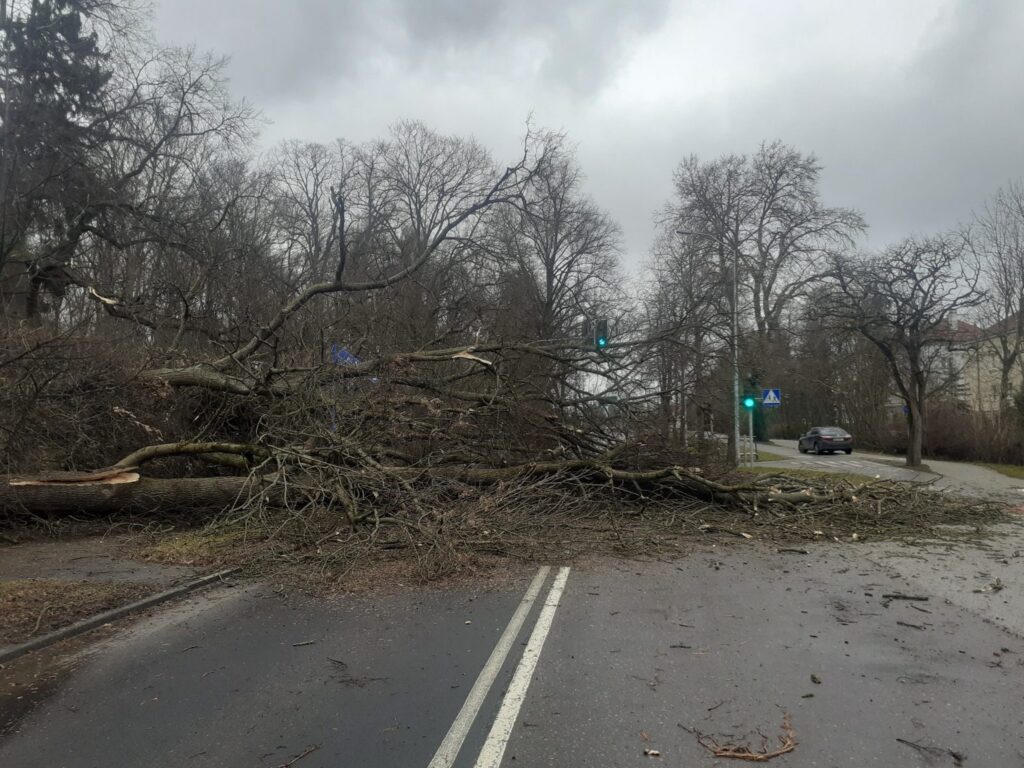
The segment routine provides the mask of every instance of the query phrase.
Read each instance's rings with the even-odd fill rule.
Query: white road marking
[[[872,466],[866,462],[854,460],[832,459],[804,459],[799,461],[801,465],[811,467],[838,467],[847,468],[851,467],[860,469],[869,468]]]
[[[562,567],[555,578],[519,665],[515,672],[493,725],[475,764],[476,768],[499,768],[507,745],[534,673],[544,644],[549,632],[570,571],[570,567]]]
[[[502,667],[515,640],[550,570],[550,566],[543,566],[538,571],[476,680],[456,718],[427,768],[449,768],[454,762],[475,719],[493,683]]]

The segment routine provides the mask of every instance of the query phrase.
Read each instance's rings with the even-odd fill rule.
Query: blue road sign
[[[335,342],[331,347],[330,355],[332,363],[340,365],[356,365],[362,362],[362,360]]]
[[[781,405],[781,389],[764,389],[762,393],[762,407],[776,408]]]

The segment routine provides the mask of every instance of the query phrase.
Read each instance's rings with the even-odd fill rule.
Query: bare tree
[[[796,299],[805,295],[808,288],[820,280],[826,268],[829,253],[849,247],[867,226],[860,214],[848,209],[823,206],[819,198],[819,178],[821,167],[814,155],[805,155],[777,141],[762,146],[750,160],[753,179],[751,186],[755,199],[750,222],[746,225],[751,228],[750,247],[742,249],[744,263],[749,276],[755,326],[761,336],[780,330],[784,312]]]
[[[783,369],[774,363],[786,358],[785,339],[780,337],[786,315],[823,275],[829,252],[849,246],[866,225],[860,215],[847,209],[826,207],[821,203],[818,189],[821,166],[813,155],[805,155],[777,141],[763,146],[753,156],[729,155],[706,163],[693,156],[683,161],[675,173],[675,199],[663,210],[661,226],[665,233],[673,232],[681,239],[700,238],[714,255],[733,327],[727,336],[736,361],[743,346],[759,362],[757,367],[763,375],[779,375]],[[730,449],[734,454],[739,426],[734,423],[730,436]],[[751,327],[757,336],[740,343],[744,325]],[[739,370],[734,370],[733,381],[740,381]],[[733,398],[739,399],[738,387],[734,384]],[[737,408],[730,409],[735,422]]]
[[[662,214],[662,228],[683,239],[697,239],[707,243],[713,255],[712,259],[728,309],[727,339],[731,357],[733,401],[728,411],[731,422],[728,439],[728,455],[733,462],[738,462],[739,438],[739,364],[740,304],[744,296],[741,286],[742,253],[749,247],[751,235],[749,224],[756,201],[756,192],[746,159],[742,156],[730,155],[704,164],[694,155],[681,162],[674,176],[676,199],[666,206]]]
[[[531,287],[528,315],[531,319],[533,338],[547,339],[569,335],[581,316],[594,316],[608,299],[621,289],[617,263],[620,244],[620,229],[608,216],[582,194],[580,172],[573,157],[562,149],[524,190],[522,201],[514,208],[507,209],[501,220],[500,242],[505,251],[498,256],[520,270]]]
[[[661,430],[663,438],[677,440],[688,448],[692,414],[696,415],[700,431],[706,430],[705,417],[712,412],[712,404],[721,399],[716,393],[717,387],[710,384],[715,366],[728,366],[727,357],[730,321],[727,304],[720,287],[722,281],[707,241],[694,237],[682,237],[670,230],[656,240],[648,270],[648,280],[642,300],[649,328],[663,339],[650,359],[652,374],[658,379],[661,402]]]
[[[965,233],[972,250],[982,265],[982,272],[988,291],[982,311],[987,326],[986,345],[999,363],[999,400],[1001,409],[1005,411],[1011,406],[1014,393],[1013,374],[1024,348],[1024,183],[1015,182],[999,190],[985,205]]]
[[[340,237],[339,224],[347,223],[347,217],[335,210],[338,199],[343,201],[352,164],[344,145],[332,146],[318,143],[294,141],[286,141],[277,149],[269,170],[273,187],[271,192],[275,207],[275,227],[278,231],[276,247],[288,280],[292,287],[327,279],[336,266],[338,245]]]
[[[905,405],[908,437],[906,464],[915,466],[922,462],[922,442],[928,397],[950,384],[950,376],[943,376],[951,340],[952,320],[959,313],[977,306],[984,300],[979,288],[979,271],[961,237],[951,235],[920,239],[909,239],[887,249],[880,255],[864,259],[841,257],[834,260],[832,274],[834,314],[850,328],[861,333],[877,347],[888,364],[894,386]]]

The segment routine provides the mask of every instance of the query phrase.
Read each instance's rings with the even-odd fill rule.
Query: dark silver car
[[[813,452],[819,455],[826,453],[834,453],[841,450],[850,455],[853,449],[853,436],[841,428],[835,427],[814,427],[798,439],[798,448],[801,453]]]

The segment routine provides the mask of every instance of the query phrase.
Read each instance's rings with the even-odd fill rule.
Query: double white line
[[[491,729],[475,764],[475,768],[497,768],[500,764],[550,629],[570,571],[570,567],[561,567],[555,578]],[[427,768],[451,768],[482,705],[505,661],[550,571],[548,565],[539,569],[478,677],[460,711],[437,751]]]

